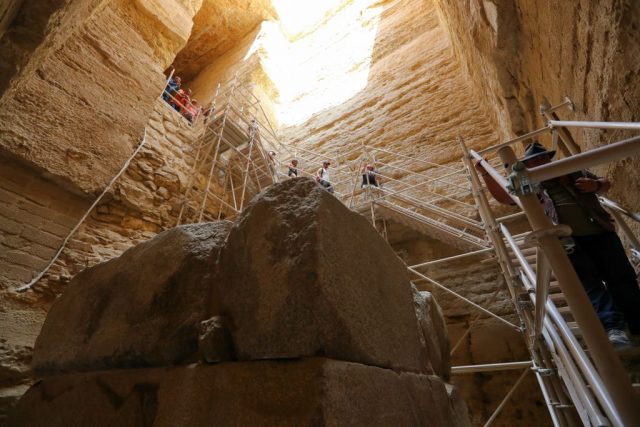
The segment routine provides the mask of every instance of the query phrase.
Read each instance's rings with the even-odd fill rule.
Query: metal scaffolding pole
[[[607,335],[592,306],[577,275],[574,270],[559,240],[554,236],[549,234],[540,236],[538,240],[546,255],[559,282],[564,295],[580,328],[596,366],[619,412],[623,426],[640,425],[640,412],[635,405],[632,387],[621,363],[609,341]],[[551,229],[553,225],[544,212],[535,194],[523,194],[518,197],[528,218],[534,232]],[[511,147],[504,147],[497,151],[504,165],[516,165],[517,159]],[[563,172],[558,175],[554,175],[547,172],[551,177],[567,174],[566,164],[559,168],[554,168],[554,173]],[[583,164],[579,161],[573,161],[569,166],[579,169]],[[584,153],[573,157],[586,156],[590,159],[592,155]],[[571,159],[564,159],[559,162]],[[640,137],[636,140],[640,142]]]
[[[517,370],[525,368],[531,368],[533,364],[532,361],[522,361],[518,362],[511,362],[487,364],[472,365],[454,366],[451,367],[451,374],[463,374],[483,372],[493,372],[500,371]]]
[[[495,420],[508,401],[521,383],[524,379],[526,375],[531,369],[526,368],[522,373],[518,379],[501,402],[489,419],[484,425],[484,427],[489,427]]]
[[[584,169],[601,164],[616,161],[628,157],[640,155],[640,135],[607,145],[546,164],[528,169],[529,179],[534,182],[543,182],[558,177],[563,176],[578,170]],[[510,163],[510,165],[516,164],[517,160],[514,155],[514,163]]]

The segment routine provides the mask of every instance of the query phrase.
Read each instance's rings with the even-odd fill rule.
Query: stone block
[[[218,311],[228,318],[236,356],[240,360],[274,359],[321,355],[337,359],[407,371],[426,372],[431,370],[426,349],[420,345],[420,334],[412,301],[412,292],[406,268],[390,247],[363,217],[351,211],[309,178],[296,178],[270,187],[252,201],[231,230],[227,243],[221,253],[219,287],[211,302],[213,314]]]
[[[452,400],[445,384],[438,377],[409,373],[399,373],[386,369],[320,358],[292,361],[265,361],[182,366],[168,369],[149,369],[66,375],[46,378],[32,387],[9,415],[9,425],[16,427],[65,427],[70,425],[113,426],[229,426],[399,426],[461,427],[470,425],[465,405],[458,399]]]
[[[162,122],[158,120],[156,119],[158,118],[150,118],[148,125],[150,128],[154,130],[160,134],[164,134],[165,130]]]
[[[419,326],[422,333],[422,338],[427,350],[431,364],[436,375],[448,380],[450,376],[450,347],[446,324],[441,309],[430,292],[424,291],[420,292],[413,285],[414,306],[418,320]]]
[[[4,262],[0,266],[0,284],[4,286],[8,285],[10,281],[11,282],[23,282],[25,283],[30,280],[34,275],[33,269],[26,269],[22,267],[15,265],[10,265]]]
[[[10,250],[3,253],[0,257],[2,261],[10,264],[22,266],[30,269],[35,270],[42,268],[46,265],[47,261],[43,259],[34,256],[21,250]]]
[[[23,230],[23,225],[17,222],[11,220],[1,215],[0,214],[1,224],[1,228],[4,233],[12,234],[16,235],[21,233]]]
[[[207,318],[207,305],[216,256],[228,233],[229,222],[215,222],[177,227],[127,251],[120,257],[84,270],[75,277],[63,294],[52,306],[35,346],[33,365],[39,371],[74,371],[169,365],[197,359],[199,322]]]
[[[31,242],[37,243],[55,249],[57,249],[64,239],[53,235],[25,224],[21,231],[20,236],[27,240]],[[7,223],[7,222],[3,220],[3,229]]]
[[[178,127],[170,120],[167,120],[164,122],[164,126],[168,134],[174,134],[178,131]]]
[[[9,205],[17,204],[21,199],[18,195],[12,192],[6,190],[2,188],[0,188],[0,201]]]
[[[173,145],[177,147],[182,147],[185,143],[182,139],[174,134],[168,132],[165,136],[166,140]],[[171,124],[167,121],[167,125]]]

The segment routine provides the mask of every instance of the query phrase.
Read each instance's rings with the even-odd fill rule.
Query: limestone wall
[[[282,130],[287,142],[330,153],[337,147],[343,149],[364,143],[414,155],[418,153],[438,163],[459,160],[461,154],[455,138],[464,134],[471,146],[489,145],[495,141],[487,112],[472,95],[472,89],[463,76],[459,64],[451,54],[449,40],[440,25],[432,2],[421,0],[399,0],[387,3],[381,15],[371,58],[371,66],[366,87],[342,104],[319,112],[302,124]]]
[[[263,60],[264,50],[260,47],[265,37],[265,28],[272,27],[272,23],[263,23],[247,34],[230,49],[206,65],[188,85],[193,91],[195,97],[204,105],[215,100],[217,106],[227,100],[232,87],[241,87],[242,89],[234,91],[233,103],[239,108],[245,108],[267,127],[270,122],[275,129],[278,124],[274,111],[274,104],[278,98],[277,90],[264,69]],[[260,108],[255,108],[250,105],[260,100]]]
[[[525,132],[543,123],[537,111],[543,96],[556,103],[568,94],[576,102],[577,116],[582,119],[607,120],[637,120],[639,95],[637,84],[631,77],[637,74],[637,41],[639,36],[635,24],[640,8],[632,1],[577,2],[523,1],[516,5],[511,2],[468,0],[457,2],[435,0],[465,73],[473,80],[474,87],[486,100],[500,126],[507,134]],[[592,133],[587,144],[595,144]]]
[[[576,104],[576,111],[563,110],[558,113],[562,118],[571,120],[640,121],[640,84],[637,77],[640,71],[640,31],[636,28],[640,16],[640,3],[631,0],[591,2],[587,1],[569,2],[537,1],[531,0],[516,2],[468,0],[455,2],[435,0],[457,57],[478,98],[482,100],[498,130],[504,138],[530,131],[544,124],[538,109],[545,96],[553,105],[560,102],[568,94]],[[605,174],[615,182],[611,196],[635,211],[640,210],[640,197],[626,189],[640,186],[639,160],[635,158],[596,168],[597,172]],[[573,135],[583,149],[590,149],[627,137],[631,133],[574,130]]]
[[[30,56],[18,66],[10,85],[0,100],[0,148],[42,169],[62,184],[76,191],[95,193],[101,189],[129,155],[140,137],[155,99],[163,89],[165,79],[163,71],[187,40],[191,27],[191,19],[201,0],[128,1],[120,0],[98,1],[72,2],[55,12],[56,23],[51,23]],[[10,27],[2,42],[14,34]],[[25,2],[22,7],[27,8],[33,2]]]
[[[0,38],[2,37],[14,18],[18,11],[20,7],[23,0],[9,0],[0,5]]]
[[[23,166],[10,159],[2,158],[0,167],[0,295],[0,396],[7,396],[7,405],[21,395],[29,381],[26,377],[33,343],[40,329],[46,311],[55,298],[61,294],[72,277],[85,268],[118,256],[127,249],[154,236],[159,232],[175,225],[184,190],[193,164],[194,144],[202,129],[192,127],[182,116],[158,98],[146,128],[147,143],[102,201],[73,236],[61,256],[48,273],[30,292],[16,293],[15,288],[26,283],[45,267],[69,232],[92,202],[93,198],[79,196],[41,177],[31,169]],[[0,420],[5,410],[4,401],[0,398]],[[214,213],[217,206],[211,205],[208,209]]]
[[[173,64],[177,71],[187,82],[195,79],[204,68],[219,60],[219,58],[238,46],[243,44],[242,39],[255,31],[264,19],[274,19],[275,13],[269,0],[249,0],[240,2],[236,0],[204,0],[200,9],[194,18],[194,26],[187,45],[177,56]]]
[[[128,248],[176,224],[183,193],[193,164],[194,144],[202,129],[192,127],[185,119],[159,98],[145,130],[147,143],[76,234],[59,262],[53,267],[51,272],[37,287],[37,293],[49,300],[58,295],[71,277],[88,266],[116,257]]]

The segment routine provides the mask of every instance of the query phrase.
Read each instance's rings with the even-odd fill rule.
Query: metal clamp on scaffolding
[[[512,165],[512,170],[508,177],[509,183],[507,188],[510,194],[521,196],[532,194],[537,194],[540,190],[540,183],[532,180],[530,176],[527,167],[521,162],[519,161]]]
[[[534,245],[539,246],[540,239],[548,236],[561,237],[566,237],[572,235],[572,230],[570,226],[563,224],[557,224],[550,227],[538,230],[532,231],[526,234],[524,240],[526,245],[530,246]]]

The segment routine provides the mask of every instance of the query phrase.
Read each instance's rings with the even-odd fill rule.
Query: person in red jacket
[[[609,338],[613,345],[619,348],[631,345],[626,329],[635,335],[640,335],[640,293],[635,272],[627,257],[623,246],[615,231],[613,220],[599,202],[597,194],[605,192],[611,187],[610,181],[584,170],[542,182],[538,197],[547,215],[554,224],[566,224],[572,228],[571,236],[562,239],[568,256],[587,293],[596,312],[608,334]],[[526,147],[522,162],[529,168],[550,163],[556,151],[549,151],[537,141]],[[484,169],[478,162],[475,167],[479,169],[488,189],[498,202],[514,204],[510,197]]]
[[[171,98],[171,100],[170,104],[176,111],[181,112],[186,104],[187,100],[188,100],[188,96],[184,89],[179,89],[178,91],[174,93],[173,98]]]

